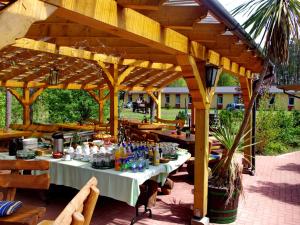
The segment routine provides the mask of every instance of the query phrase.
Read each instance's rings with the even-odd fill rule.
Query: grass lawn
[[[132,109],[125,109],[125,107],[120,116],[121,118],[134,119],[142,120],[146,114],[149,118],[150,114],[147,114],[132,112]],[[161,114],[161,118],[163,119],[174,120],[179,111],[184,111],[184,109],[167,109],[163,108]],[[192,111],[188,110],[189,113]]]

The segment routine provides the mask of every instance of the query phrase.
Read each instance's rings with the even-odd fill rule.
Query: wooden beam
[[[86,90],[89,95],[98,103],[100,102],[100,98],[96,93],[95,94],[93,90]]]
[[[28,88],[23,88],[23,99],[22,103],[23,101],[22,107],[23,105],[23,123],[24,125],[28,125],[31,124],[30,111],[31,111],[30,106],[30,89]]]
[[[186,81],[190,91],[190,93],[193,99],[193,101],[195,108],[200,108],[205,109],[210,102],[208,97],[206,87],[203,81],[204,81],[205,71],[205,63],[201,63],[197,64],[194,57],[190,56],[177,55],[177,59],[180,66],[181,65],[183,72],[183,76]],[[213,60],[210,61],[213,62]]]
[[[72,0],[63,0],[59,1],[55,0],[42,0],[48,3],[60,7],[57,11],[58,16],[98,29],[100,26],[102,30],[127,39],[135,41],[160,50],[170,54],[189,54],[189,45],[187,37],[169,28],[164,28],[156,21],[151,19],[136,11],[129,8],[117,8],[117,2],[110,0],[99,0],[101,1],[92,0],[83,8],[78,1]],[[122,22],[119,22],[119,18],[122,18]],[[147,30],[143,29],[147,26]],[[108,13],[102,13],[104,12],[110,12]]]
[[[118,4],[124,6],[122,7],[128,8],[142,10],[158,10],[161,5],[165,0],[164,1],[160,0],[117,0],[117,2]]]
[[[123,73],[122,71],[122,75],[121,73],[118,79],[118,84],[120,85],[126,78],[127,77],[131,74],[130,73],[137,67],[132,66],[128,67]]]
[[[108,69],[107,69],[105,64],[102,61],[98,61],[98,65],[102,68],[104,78],[105,78],[110,86],[114,86],[115,82],[114,84],[114,79],[112,75]]]
[[[36,21],[44,20],[48,18],[57,8],[57,7],[48,4],[37,0],[19,0],[12,4],[0,13],[0,33],[6,35],[2,35],[0,41],[0,49],[10,44],[14,43],[16,38],[24,37],[30,26]]]
[[[29,83],[24,82],[14,81],[15,80],[1,81],[0,79],[0,86],[10,88],[22,88],[26,87],[31,88],[39,88],[46,87],[49,89],[68,89],[79,90],[83,88],[82,84],[72,83],[65,85],[66,84],[61,84],[49,86],[49,84],[37,82],[27,82]],[[85,86],[85,90],[97,89],[100,86],[96,85],[92,85],[90,84]]]
[[[9,88],[6,89],[18,100],[18,101],[22,106],[23,104],[23,99],[21,95],[20,97],[20,95],[16,90]]]
[[[66,56],[80,58],[88,60],[93,60],[98,62],[100,61],[103,63],[118,64],[126,66],[131,66],[144,68],[151,69],[164,70],[177,71],[181,71],[180,67],[173,64],[167,63],[153,62],[145,60],[130,59],[112,56],[104,54],[93,53],[89,51],[74,48],[63,46],[58,47],[57,45],[50,43],[41,41],[37,41],[32,39],[26,38],[22,38],[17,40],[13,46],[21,48],[29,49],[44,52],[53,53]],[[194,50],[197,51],[199,50]]]
[[[41,94],[45,89],[47,87],[43,87],[41,88],[40,88],[37,90],[30,96],[29,105],[32,105]]]
[[[154,92],[147,91],[147,93],[152,99],[155,103],[157,106],[158,104],[158,98],[152,93]]]
[[[163,27],[174,28],[172,29],[179,27],[189,27],[193,28],[194,24],[196,24],[203,18],[207,16],[208,11],[205,7],[197,5],[191,6],[193,5],[187,5],[175,6],[170,4],[166,4],[166,5],[161,6],[159,10],[155,11],[143,11],[143,14],[148,17],[153,19],[160,23]]]
[[[210,103],[212,102],[214,94],[215,94],[215,91],[220,77],[223,71],[223,70],[221,67],[218,71],[216,78],[214,87],[212,87],[209,91],[209,99]]]

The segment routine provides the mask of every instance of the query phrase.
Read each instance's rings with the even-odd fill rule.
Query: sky
[[[219,0],[219,1],[227,10],[228,11],[231,13],[232,10],[241,4],[247,2],[247,0]],[[247,18],[244,16],[240,14],[236,16],[235,15],[235,19],[242,25],[243,23]]]
[[[230,12],[238,6],[246,2],[248,2],[248,0],[218,0],[225,8],[229,12]],[[239,14],[234,17],[241,25],[247,20],[247,16],[244,16],[243,14]],[[259,37],[255,39],[256,43],[259,43],[262,37],[262,34],[258,36]]]

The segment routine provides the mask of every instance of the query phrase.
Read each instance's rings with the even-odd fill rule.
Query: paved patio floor
[[[245,196],[241,198],[239,207],[238,218],[234,225],[277,225],[281,224],[290,225],[300,225],[300,152],[295,152],[275,157],[257,156],[257,168],[255,176],[244,175]],[[153,218],[151,219],[144,217],[135,224],[140,225],[158,225],[189,224],[191,217],[191,208],[193,200],[193,185],[188,181],[187,173],[183,171],[176,174],[172,178],[176,183],[171,195],[165,196],[162,195],[158,196],[157,204],[153,210]],[[94,214],[92,222],[93,225],[102,225],[111,224],[122,225],[129,224],[135,212],[134,208],[124,203],[107,198],[101,197],[98,201]],[[17,198],[25,202],[47,207],[47,212],[44,219],[54,219],[76,193],[75,190],[68,188],[58,188],[55,192],[50,194],[51,198],[47,205],[34,191],[28,190],[19,192]]]

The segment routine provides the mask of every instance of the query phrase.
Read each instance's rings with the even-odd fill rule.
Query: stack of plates
[[[28,139],[23,139],[23,149],[26,150],[34,150],[38,148],[38,139],[36,138],[26,138]]]

